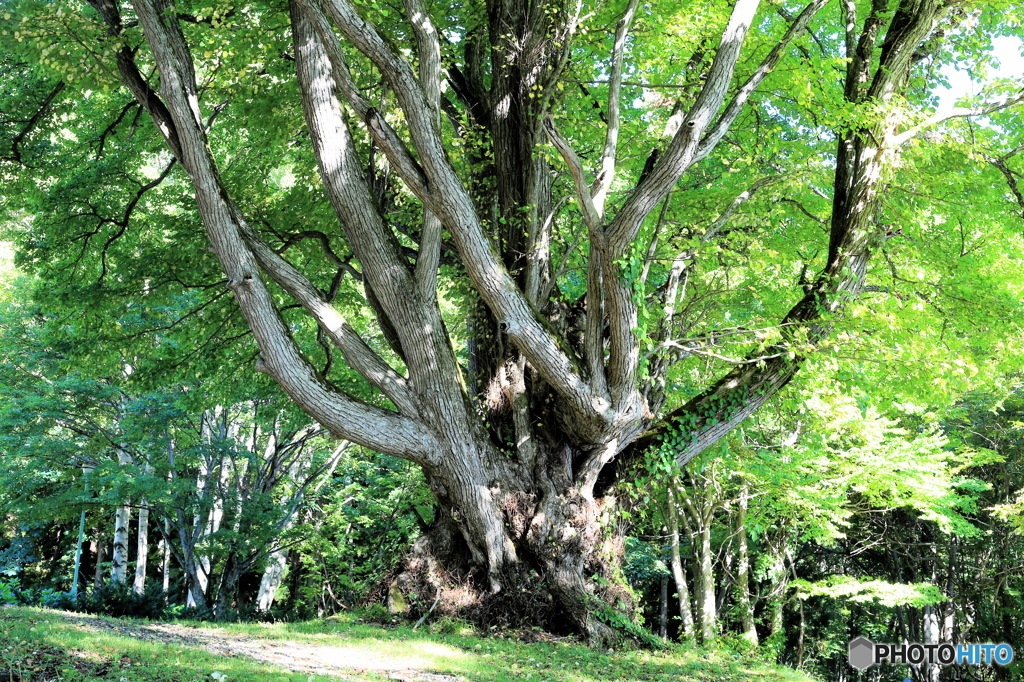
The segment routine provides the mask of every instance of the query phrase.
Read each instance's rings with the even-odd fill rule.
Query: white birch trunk
[[[158,542],[158,552],[161,556],[161,568],[162,588],[165,594],[169,588],[170,548],[165,539],[161,538]]]
[[[147,568],[149,509],[143,505],[139,511],[138,520],[137,555],[134,582],[134,591],[138,594],[142,594],[145,589],[145,584]]]
[[[706,643],[715,639],[717,628],[717,616],[715,586],[713,567],[713,555],[711,545],[711,518],[703,518],[699,532],[700,543],[699,576],[700,613],[701,636],[702,642]]]
[[[679,542],[680,538],[677,501],[674,489],[677,484],[673,481],[669,486],[668,495],[670,542],[670,557],[671,569],[676,587],[679,604],[679,610],[683,636],[688,638],[694,636],[694,615],[691,607],[690,594],[686,576],[682,565]]]
[[[258,610],[264,612],[269,611],[276,597],[277,591],[282,583],[288,555],[288,550],[278,550],[271,554],[261,580],[256,602]]]
[[[128,558],[128,542],[130,518],[130,509],[128,505],[128,500],[124,500],[122,505],[118,505],[115,515],[115,523],[113,541],[112,568],[111,581],[115,583],[122,583],[126,581]],[[123,448],[116,448],[119,464],[124,467],[132,463],[131,457]]]
[[[198,556],[193,556],[194,570],[194,583],[190,586],[186,602],[188,606],[203,606],[206,602],[205,598],[208,591],[211,566],[210,557],[204,553]],[[204,500],[208,492],[209,479],[212,473],[212,459],[210,453],[206,452],[201,459],[196,485],[197,489],[197,496],[200,501]],[[201,433],[202,440],[209,448],[213,442],[213,422],[219,415],[219,409],[204,411],[202,420]],[[205,519],[199,514],[193,515],[194,528],[204,527],[197,544],[201,544],[209,534],[209,524],[214,515],[212,509]],[[201,600],[197,592],[203,596]]]
[[[138,594],[142,594],[145,589],[145,584],[148,561],[148,553],[149,549],[148,540],[149,512],[147,503],[144,499],[140,505],[138,517],[137,551],[134,584],[134,591]],[[147,462],[145,466],[146,475],[152,474],[152,465]]]

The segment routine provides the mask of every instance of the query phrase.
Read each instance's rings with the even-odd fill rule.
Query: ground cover
[[[767,664],[723,646],[707,649],[678,644],[663,651],[599,651],[531,630],[502,636],[482,636],[454,621],[440,621],[415,631],[408,625],[384,626],[362,622],[355,615],[301,623],[253,624],[166,623],[97,617],[42,609],[9,607],[0,609],[0,682],[199,682],[323,682],[334,679],[374,682],[393,680],[433,682],[507,682],[523,680],[541,682],[595,682],[615,680],[640,680],[652,682],[755,680],[759,682],[814,682],[812,678],[798,671]]]

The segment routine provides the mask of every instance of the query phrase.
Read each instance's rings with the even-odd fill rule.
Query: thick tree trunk
[[[206,232],[261,354],[256,368],[272,376],[294,401],[326,428],[367,447],[420,464],[442,511],[437,528],[421,540],[399,579],[423,599],[450,587],[446,575],[463,581],[470,605],[483,615],[552,613],[596,644],[613,643],[616,634],[600,618],[632,613],[633,605],[614,574],[623,546],[614,526],[600,521],[614,512],[615,498],[597,484],[604,468],[653,424],[654,416],[639,389],[641,356],[636,295],[620,268],[649,213],[671,192],[683,172],[712,151],[793,38],[803,30],[825,0],[810,3],[727,105],[726,99],[747,31],[755,19],[757,0],[735,2],[702,87],[657,164],[623,198],[613,220],[605,224],[603,203],[615,169],[619,101],[610,102],[600,176],[591,185],[578,157],[547,117],[543,129],[569,167],[589,239],[583,335],[578,349],[540,311],[559,308],[561,301],[535,299],[546,263],[538,213],[552,202],[536,195],[548,186],[534,149],[555,81],[569,56],[578,12],[554,3],[488,0],[486,29],[468,27],[483,42],[468,60],[459,98],[490,136],[496,203],[477,203],[451,162],[438,121],[437,89],[419,80],[437,77],[437,34],[420,2],[406,0],[422,64],[419,74],[348,0],[296,0],[292,3],[293,51],[306,125],[325,191],[347,242],[359,262],[369,303],[403,364],[402,374],[366,343],[315,285],[252,228],[221,179],[209,140],[191,51],[170,0],[132,0],[160,77],[159,96],[141,81],[130,54],[119,54],[119,71],[191,179]],[[859,290],[882,227],[874,222],[881,173],[894,156],[891,122],[844,139],[831,230],[828,266],[783,321],[815,343],[827,333],[820,316],[837,312]],[[785,385],[801,363],[783,343],[772,360],[744,362],[670,416],[671,424],[688,424],[676,460],[682,464],[717,441]],[[468,392],[432,287],[442,225],[460,265],[489,312],[487,357],[473,359],[485,405]],[[368,183],[341,98],[431,218],[425,222],[415,269]],[[395,409],[376,408],[337,389],[311,366],[280,315],[278,299],[264,275],[295,300],[342,353],[347,363]],[[866,98],[886,100],[903,80],[914,48],[930,30],[934,1],[903,1]],[[401,109],[401,135],[353,83],[336,30],[379,71]],[[716,611],[709,512],[699,520],[699,597],[703,638],[715,637]],[[617,94],[623,48],[635,1],[616,28],[610,91]],[[201,600],[209,571],[182,537],[186,569]],[[122,28],[116,5],[108,0],[91,0],[116,36]],[[521,599],[553,600],[558,608],[534,609]],[[484,79],[482,59],[491,58],[491,73]],[[644,448],[665,431],[650,432]]]
[[[185,574],[186,590],[186,606],[204,608],[207,604],[206,595],[207,591],[208,575],[199,564],[194,539],[197,534],[179,520],[178,535],[181,548],[181,553],[178,559]]]
[[[217,597],[214,607],[215,617],[219,620],[225,620],[230,610],[237,607],[238,580],[244,575],[246,568],[229,557],[228,564],[221,576],[217,591]]]

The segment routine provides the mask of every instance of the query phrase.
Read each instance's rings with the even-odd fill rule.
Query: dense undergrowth
[[[138,594],[130,583],[102,583],[76,595],[52,589],[22,588],[17,578],[5,579],[0,578],[0,606],[5,605],[49,608],[95,615],[162,620],[218,621],[241,622],[273,622],[298,619],[291,617],[280,608],[264,611],[251,607],[229,610],[218,619],[210,607],[186,606],[175,602],[175,596],[164,591],[157,585],[151,585]]]

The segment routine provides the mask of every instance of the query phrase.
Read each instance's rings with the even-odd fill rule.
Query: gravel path
[[[199,628],[170,623],[144,623],[105,620],[65,611],[62,616],[70,623],[87,630],[113,632],[130,638],[167,644],[200,647],[216,655],[230,657],[244,657],[295,672],[350,678],[360,673],[374,673],[405,682],[466,682],[464,678],[432,672],[422,669],[431,665],[429,659],[415,655],[398,657],[375,654],[364,646],[333,646],[255,637],[231,633],[219,628]],[[447,653],[440,651],[429,652],[429,646],[442,647],[424,641],[427,653]]]

